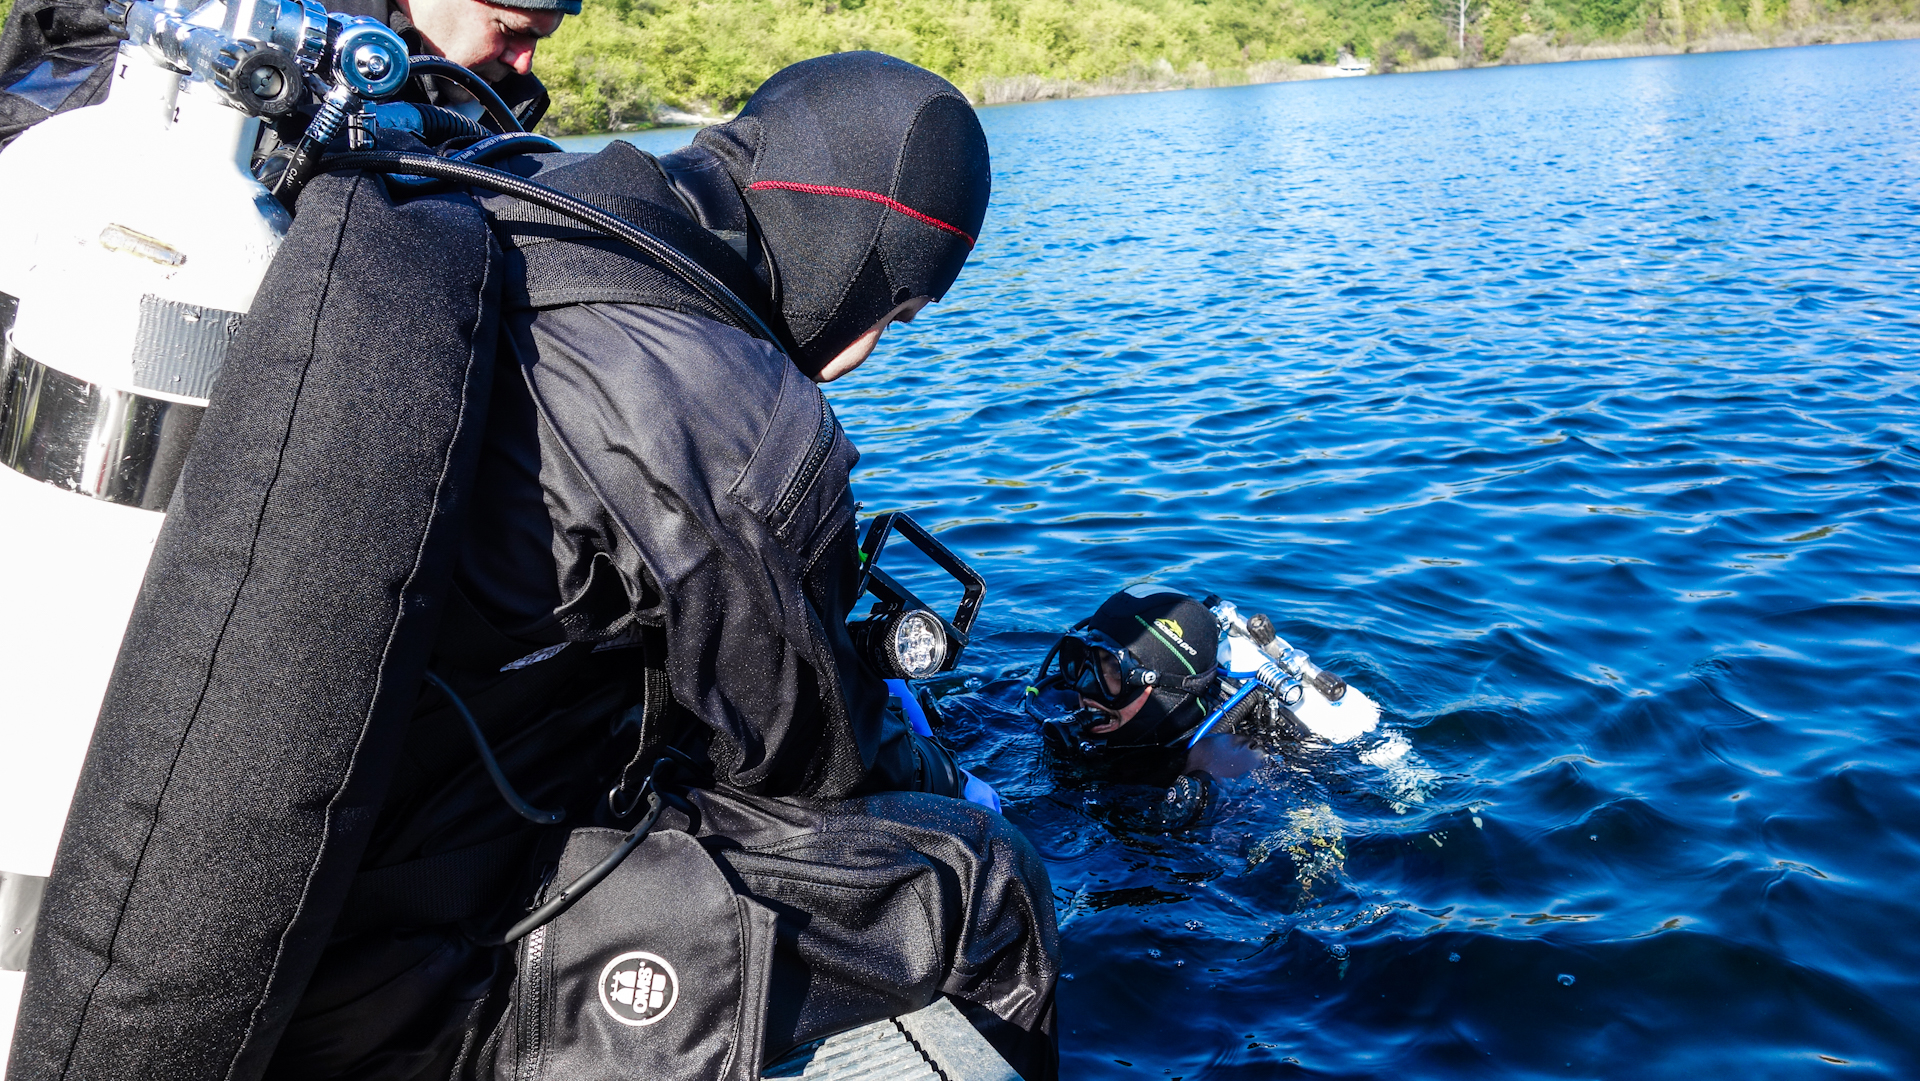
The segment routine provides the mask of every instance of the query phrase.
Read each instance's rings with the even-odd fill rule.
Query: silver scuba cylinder
[[[0,533],[0,563],[11,571],[0,591],[0,1071],[5,1069],[42,882],[49,873],[106,685],[169,498],[224,355],[290,224],[288,212],[249,171],[262,120],[306,101],[333,58],[330,45],[348,23],[313,0],[212,0],[189,10],[173,0],[115,0],[107,13],[125,32],[105,102],[49,118],[23,133],[0,159],[0,373]],[[372,46],[405,77],[407,50],[383,25]]]

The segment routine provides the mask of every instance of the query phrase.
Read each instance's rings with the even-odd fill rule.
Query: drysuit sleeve
[[[849,473],[858,456],[817,387],[767,344],[706,319],[660,309],[620,304],[581,304],[512,318],[507,332],[538,413],[542,485],[552,521],[552,549],[562,583],[617,583],[623,605],[588,607],[664,628],[673,697],[711,732],[709,751],[721,782],[757,794],[835,798],[912,787],[928,773],[903,722],[885,711],[886,688],[857,658],[843,625],[857,598],[858,568]],[[615,629],[577,610],[566,634],[572,639],[604,637]]]
[[[12,6],[0,35],[0,148],[29,127],[55,114],[98,103],[106,97],[119,39],[111,29],[99,3],[92,0],[20,0]]]

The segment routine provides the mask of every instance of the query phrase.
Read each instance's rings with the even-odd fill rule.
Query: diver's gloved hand
[[[912,693],[904,680],[886,680],[889,691],[901,704],[902,712],[914,734],[914,749],[920,759],[922,776],[935,781],[923,786],[922,790],[961,798],[1000,813],[1002,809],[1000,799],[992,787],[959,767],[948,750],[934,740],[929,720],[918,697]]]
[[[915,732],[912,737],[914,751],[919,761],[920,791],[964,799],[1000,813],[1001,805],[997,793],[988,785],[958,766],[951,751],[931,737],[924,737]]]
[[[1198,826],[1214,803],[1214,779],[1202,770],[1181,775],[1170,787],[1162,789],[1145,786],[1116,786],[1107,790],[1098,804],[1090,805],[1089,810],[1122,829],[1138,833],[1159,834],[1177,833]]]
[[[1202,738],[1190,748],[1183,773],[1203,772],[1222,779],[1238,778],[1265,764],[1266,758],[1247,735],[1235,733],[1223,733]]]
[[[963,769],[959,771],[964,781],[962,792],[963,798],[998,813],[1002,813],[1002,805],[997,793],[992,787]]]
[[[913,733],[910,737],[912,749],[917,759],[917,791],[958,798],[962,796],[965,776],[950,751],[931,737]]]

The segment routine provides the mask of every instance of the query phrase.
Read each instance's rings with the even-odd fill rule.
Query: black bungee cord
[[[510,928],[496,940],[488,940],[487,945],[506,945],[515,942],[563,914],[618,867],[636,849],[643,843],[656,823],[665,805],[657,786],[663,771],[673,768],[672,759],[662,758],[654,763],[640,789],[647,803],[647,809],[639,820],[609,855],[592,868],[580,875]]]
[[[674,768],[673,758],[664,757],[655,761],[636,793],[628,812],[643,798],[648,806],[641,818],[607,857],[571,882],[507,930],[502,936],[485,944],[497,946],[511,944],[563,914],[616,869],[649,835],[667,802],[658,790],[662,774]],[[472,713],[458,694],[437,674],[428,669],[424,677],[447,696],[466,723],[481,760],[501,797],[521,816],[539,825],[556,825],[566,818],[565,810],[545,811],[531,806],[508,782]],[[667,797],[678,806],[686,807],[685,802],[675,797]],[[614,793],[609,793],[610,808]]]
[[[394,151],[351,151],[327,156],[319,164],[319,171],[330,172],[353,170],[431,177],[502,193],[548,209],[626,243],[659,260],[686,284],[693,286],[743,330],[770,343],[783,354],[788,351],[779,338],[742,299],[706,269],[643,228],[580,199],[506,171],[451,160],[430,154]]]

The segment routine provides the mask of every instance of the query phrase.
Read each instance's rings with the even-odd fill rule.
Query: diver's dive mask
[[[1204,671],[1188,676],[1165,674],[1141,662],[1127,648],[1103,632],[1083,625],[1065,633],[1041,664],[1035,683],[1045,682],[1051,662],[1058,657],[1058,682],[1086,699],[1115,711],[1123,710],[1149,691],[1163,689],[1186,695],[1199,694],[1214,684],[1214,672]]]
[[[1086,626],[1068,631],[1055,646],[1061,682],[1084,698],[1116,710],[1123,709],[1159,682],[1158,673],[1142,664],[1123,646],[1104,633]]]
[[[1082,626],[1069,630],[1046,655],[1025,694],[1024,710],[1047,734],[1068,746],[1092,747],[1095,743],[1122,745],[1159,742],[1163,737],[1159,730],[1175,713],[1213,685],[1214,673],[1208,670],[1191,676],[1164,673],[1146,665],[1112,637],[1096,629]],[[1173,692],[1151,702],[1134,720],[1115,733],[1104,736],[1089,735],[1088,726],[1104,723],[1156,689]]]

